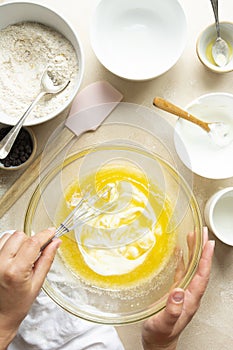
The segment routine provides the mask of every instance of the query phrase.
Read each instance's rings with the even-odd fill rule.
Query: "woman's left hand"
[[[50,268],[58,248],[60,244],[60,240],[56,239],[47,246],[41,254],[40,250],[41,246],[54,236],[54,229],[49,229],[37,234],[32,237],[28,237],[25,233],[17,231],[12,234],[5,234],[0,239],[0,349],[5,349],[14,337],[21,322],[27,314],[33,302],[37,296],[41,288],[45,278]]]
[[[214,241],[208,241],[208,233],[207,228],[203,228],[203,238],[204,242],[202,254],[197,271],[189,285],[186,291],[176,288],[169,295],[165,309],[156,315],[145,321],[142,331],[142,339],[144,350],[175,350],[177,345],[178,339],[181,333],[190,321],[198,309],[199,308],[201,299],[206,290],[210,274],[213,254],[214,250]]]

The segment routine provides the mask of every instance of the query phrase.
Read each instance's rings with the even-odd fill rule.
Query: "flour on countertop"
[[[21,22],[16,24],[8,26],[0,31],[0,111],[18,120],[40,91],[40,83],[41,77],[46,67],[48,67],[49,73],[52,78],[54,85],[59,84],[69,79],[70,83],[65,90],[58,94],[54,95],[46,95],[36,106],[28,118],[32,119],[51,114],[60,109],[67,101],[74,88],[78,73],[78,60],[74,49],[71,43],[62,35],[55,30],[39,23],[29,22]]]

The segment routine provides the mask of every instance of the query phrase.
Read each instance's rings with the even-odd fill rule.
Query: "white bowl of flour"
[[[24,125],[34,125],[42,123],[55,117],[68,107],[78,92],[82,80],[84,69],[84,61],[82,48],[77,34],[63,17],[50,8],[35,3],[23,2],[13,2],[0,5],[1,16],[0,27],[0,64],[1,68],[0,75],[0,122],[5,124],[14,125],[25,111],[36,96],[40,90],[40,79],[46,67],[52,65],[56,70],[62,79],[70,79],[70,83],[66,89],[57,95],[47,95],[43,97],[31,113],[26,121]]]

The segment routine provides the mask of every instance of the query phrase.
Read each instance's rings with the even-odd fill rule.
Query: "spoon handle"
[[[44,91],[41,91],[34,100],[28,108],[23,115],[16,124],[2,140],[1,139],[0,146],[0,159],[4,159],[9,153],[17,137],[17,136],[27,117],[30,113],[36,104],[41,98],[45,93]]]
[[[199,126],[207,132],[211,131],[210,130],[209,124],[205,122],[200,120],[186,111],[185,111],[180,108],[176,106],[170,102],[160,97],[155,97],[153,101],[153,105],[161,109],[177,116],[181,118],[191,122]]]
[[[218,39],[220,36],[220,28],[219,23],[218,8],[218,0],[210,0],[212,5],[213,10],[215,18],[216,27],[217,35]]]

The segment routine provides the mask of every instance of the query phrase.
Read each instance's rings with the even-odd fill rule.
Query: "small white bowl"
[[[181,55],[185,46],[187,34],[187,27],[185,14],[179,2],[175,0],[168,0],[164,1],[158,0],[136,0],[132,1],[118,0],[101,0],[98,4],[93,15],[90,31],[90,35],[92,47],[99,61],[110,71],[118,76],[126,79],[139,81],[148,80],[159,76],[167,71],[177,62]]]
[[[16,171],[21,170],[25,168],[27,168],[34,158],[36,154],[37,150],[37,140],[35,134],[32,129],[31,127],[25,127],[23,126],[22,130],[26,131],[30,138],[31,152],[28,158],[21,163],[20,165],[10,166],[5,166],[0,159],[0,169],[2,169],[8,171]],[[15,144],[14,144],[11,152],[10,152],[8,158],[14,150],[13,149]],[[2,126],[0,127],[3,128],[7,126]],[[17,137],[16,139],[15,143],[17,141]],[[20,156],[16,157],[19,158],[19,157]]]
[[[175,127],[174,139],[176,150],[180,158],[187,167],[195,173],[205,178],[218,179],[225,179],[233,176],[233,164],[232,160],[233,148],[233,142],[224,147],[218,146],[207,132],[203,130],[198,126],[190,122],[179,118]],[[200,97],[190,103],[185,109],[195,116],[202,120],[209,122],[213,122],[220,121],[224,122],[230,126],[230,135],[233,139],[233,94],[217,92],[200,96]]]
[[[212,71],[218,73],[225,73],[233,71],[233,23],[229,22],[220,22],[220,30],[221,36],[228,44],[230,51],[230,58],[228,64],[222,67],[217,66],[214,62],[211,51],[212,46],[216,39],[216,28],[215,24],[210,25],[201,32],[197,40],[196,46],[196,50],[198,57],[203,65]]]
[[[233,187],[227,187],[217,192],[210,197],[205,206],[204,213],[206,223],[209,228],[216,236],[218,238],[223,242],[228,245],[233,246],[233,214],[232,216],[233,210]]]
[[[84,71],[84,56],[81,44],[78,35],[70,25],[65,18],[64,18],[56,12],[48,7],[32,2],[12,2],[10,3],[5,3],[0,5],[1,20],[0,23],[0,30],[1,30],[9,25],[21,22],[36,22],[45,25],[54,29],[63,35],[67,39],[68,39],[73,46],[77,57],[79,68],[75,80],[72,84],[72,89],[68,86],[70,90],[68,99],[54,111],[37,118],[33,117],[33,118],[28,117],[24,124],[28,126],[42,123],[51,119],[63,112],[72,102],[76,95],[80,87]],[[15,125],[17,117],[8,115],[0,110],[0,122],[4,124]],[[26,109],[29,106],[25,106]],[[43,71],[45,67],[41,70]]]

